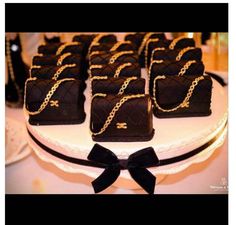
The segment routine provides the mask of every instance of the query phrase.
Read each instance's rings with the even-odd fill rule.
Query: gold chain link
[[[54,75],[53,74],[52,80],[57,80],[60,74],[67,68],[75,67],[77,65],[75,64],[67,64],[63,66],[58,69]]]
[[[80,42],[68,42],[70,43],[66,43],[62,45],[57,49],[56,54],[56,55],[60,55],[61,53],[67,46],[71,46],[80,44]]]
[[[192,83],[187,93],[187,94],[182,103],[181,103],[177,106],[171,109],[164,109],[157,103],[156,96],[156,80],[160,79],[164,79],[166,78],[163,74],[162,76],[158,76],[154,79],[153,92],[153,97],[154,103],[157,108],[163,112],[172,112],[178,110],[180,108],[188,108],[189,106],[189,101],[191,97],[196,86],[198,85],[199,81],[204,79],[204,76],[197,77]]]
[[[195,48],[193,47],[187,47],[183,49],[178,53],[178,54],[176,58],[176,61],[180,61],[183,55],[190,50],[193,50]]]
[[[196,60],[191,60],[189,61],[183,66],[178,74],[178,76],[183,76],[192,64],[196,63]]]
[[[119,77],[120,73],[124,68],[133,65],[129,62],[127,63],[125,63],[119,66],[116,70],[114,74],[115,79],[116,78]]]
[[[103,126],[100,130],[99,132],[92,132],[91,130],[92,135],[96,136],[101,134],[106,131],[106,130],[111,123],[113,119],[115,116],[115,115],[122,105],[127,101],[131,99],[144,97],[146,95],[142,94],[138,94],[136,95],[131,95],[125,96],[118,102],[116,104],[113,108],[109,114],[109,115],[106,120]]]
[[[63,60],[69,56],[71,56],[71,53],[69,52],[67,53],[65,53],[60,56],[57,62],[57,66],[61,66],[63,62]]]
[[[115,51],[122,45],[126,44],[130,44],[132,42],[128,41],[122,41],[118,42],[115,44],[113,46],[110,50],[111,51]]]
[[[148,32],[144,37],[140,46],[138,50],[138,53],[140,56],[145,46],[148,39],[154,34],[156,33]]]
[[[115,54],[110,58],[109,63],[109,64],[113,64],[120,56],[127,54],[132,54],[135,52],[131,51],[123,51],[119,52]]]
[[[30,111],[26,109],[26,96],[24,99],[24,107],[26,111],[27,111],[29,115],[36,115],[40,113],[45,109],[49,102],[51,98],[61,83],[67,81],[76,80],[73,78],[64,78],[66,79],[59,80],[56,82],[47,94],[43,102],[40,106],[39,109],[33,112],[30,112]],[[26,88],[28,81],[32,80],[36,80],[36,78],[29,78],[25,83],[25,97],[26,95]]]
[[[176,38],[173,40],[172,41],[169,46],[169,49],[173,50],[174,49],[176,44],[181,40],[187,38],[185,36],[181,36],[181,37]]]
[[[148,40],[146,45],[145,48],[145,67],[147,71],[148,69],[148,64],[147,66],[148,62],[148,52],[149,44],[152,42],[158,42],[159,40],[159,38],[154,38],[156,39],[150,39]]]
[[[137,77],[130,77],[126,79],[122,85],[118,93],[118,95],[122,95],[127,87],[128,87],[129,83],[133,80],[137,80]]]

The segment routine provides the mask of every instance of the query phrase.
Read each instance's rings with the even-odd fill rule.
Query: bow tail
[[[156,177],[150,172],[145,168],[139,168],[135,167],[137,168],[129,168],[129,171],[131,176],[146,192],[153,195],[155,186],[156,181]]]
[[[100,176],[93,181],[92,180],[92,185],[94,189],[95,193],[101,192],[102,191],[107,188],[115,182],[118,177],[120,173],[120,170],[117,168],[108,168],[110,167],[106,168]]]

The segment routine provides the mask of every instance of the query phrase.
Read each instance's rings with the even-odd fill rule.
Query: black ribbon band
[[[27,129],[30,136],[33,141],[40,147],[48,153],[56,157],[71,163],[78,164],[83,166],[87,166],[101,168],[105,169],[101,175],[96,179],[92,183],[93,186],[96,193],[101,191],[112,185],[119,176],[121,170],[127,169],[132,177],[145,191],[149,193],[153,193],[155,185],[156,177],[149,172],[147,168],[162,166],[171,164],[179,162],[187,159],[199,153],[204,150],[218,139],[227,125],[227,122],[222,130],[213,138],[205,144],[187,153],[175,157],[164,159],[159,160],[153,148],[151,147],[139,150],[134,153],[130,155],[128,159],[118,159],[116,155],[111,151],[98,144],[94,145],[88,156],[88,160],[81,159],[68,156],[58,152],[50,148],[42,143]]]

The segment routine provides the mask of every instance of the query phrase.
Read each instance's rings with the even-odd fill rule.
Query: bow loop
[[[89,154],[87,158],[92,161],[95,161],[101,163],[107,164],[109,165],[114,164],[119,162],[119,161],[117,157],[113,152],[106,148],[100,145],[96,144],[95,144]]]
[[[128,167],[133,167],[131,168],[138,167],[149,167],[160,164],[159,163],[159,160],[153,148],[150,147],[143,149],[136,152],[130,155],[128,161]]]

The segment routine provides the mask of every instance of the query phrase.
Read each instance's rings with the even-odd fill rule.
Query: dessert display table
[[[115,153],[119,159],[127,159],[129,155],[141,149],[148,147],[153,147],[159,159],[162,160],[178,157],[181,159],[166,165],[150,168],[148,170],[157,177],[157,182],[160,182],[165,175],[178,173],[189,167],[191,164],[202,162],[209,158],[216,149],[223,144],[227,130],[227,96],[222,86],[213,79],[212,102],[212,115],[205,117],[175,118],[169,119],[157,119],[155,116],[153,119],[155,134],[152,140],[147,142],[100,142],[99,144],[109,149]],[[88,155],[95,143],[93,142],[89,131],[90,109],[90,95],[89,84],[85,92],[86,99],[85,108],[87,117],[84,123],[79,125],[38,126],[32,126],[28,124],[26,115],[27,128],[31,134],[35,138],[44,145],[66,156],[75,158],[86,159]],[[72,173],[81,173],[91,178],[96,178],[102,173],[103,169],[84,166],[68,162],[52,155],[44,150],[29,136],[28,139],[29,144],[41,160],[54,164],[57,167],[65,172]],[[114,185],[123,188],[140,188],[132,179],[128,171],[123,170]],[[187,155],[194,150],[199,154]],[[182,159],[181,156],[187,156]]]

